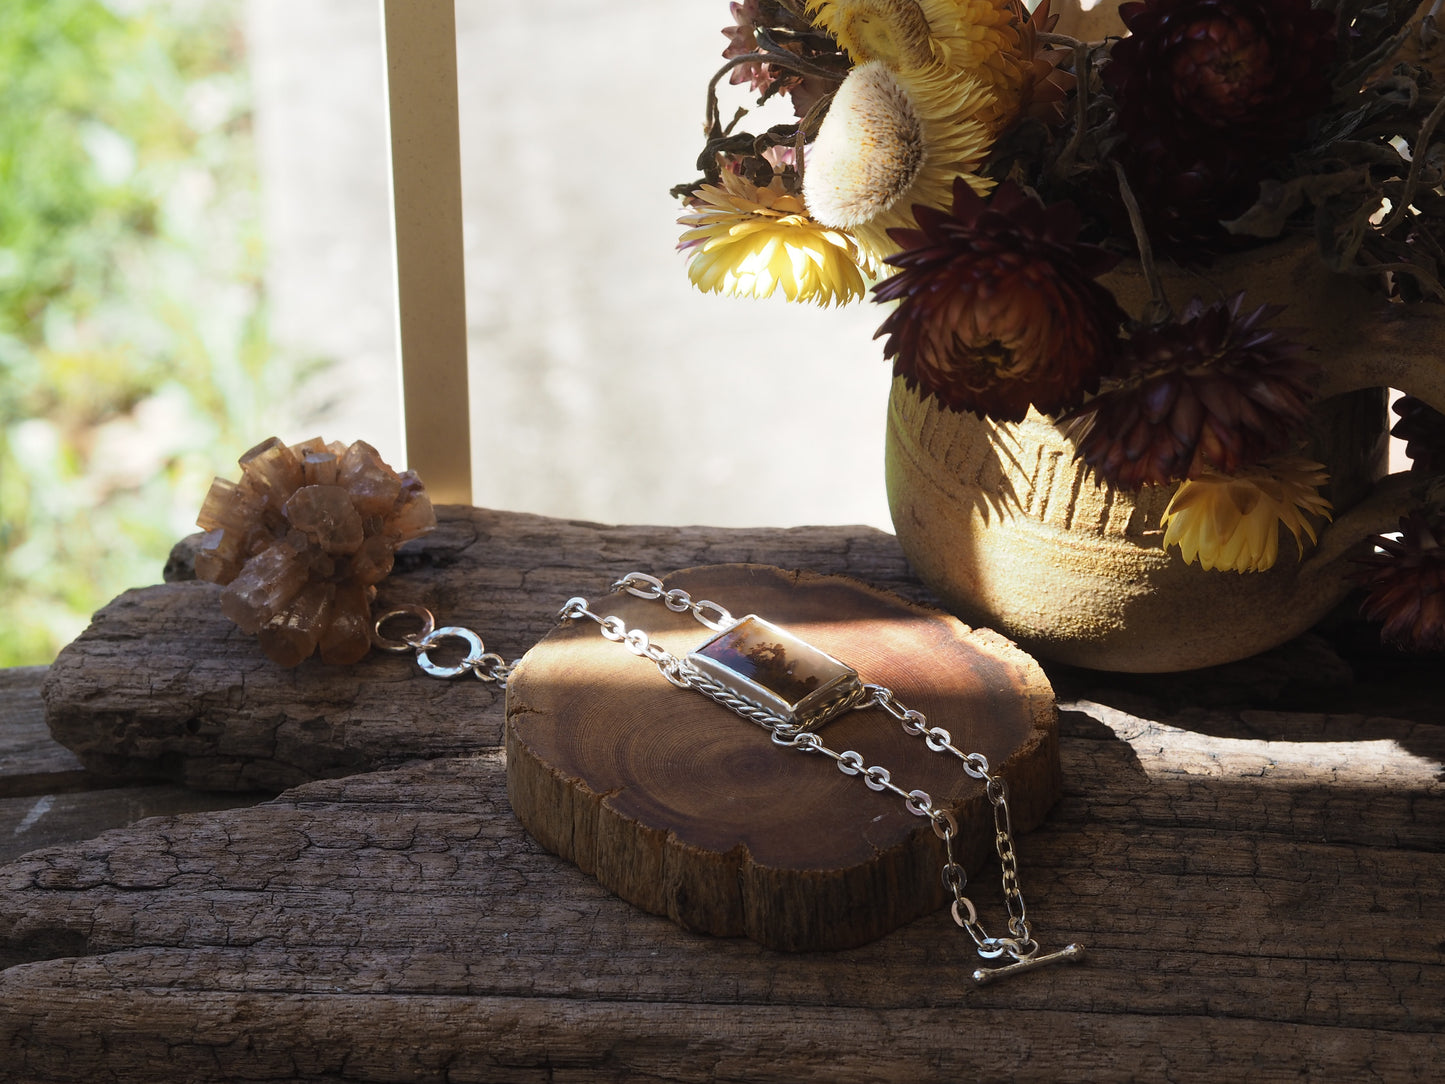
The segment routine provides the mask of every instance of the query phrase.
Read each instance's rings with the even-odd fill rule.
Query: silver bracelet
[[[973,970],[972,979],[979,984],[1058,961],[1082,959],[1085,949],[1078,942],[1044,955],[1033,935],[1018,880],[1006,781],[991,772],[983,754],[957,749],[946,729],[930,725],[923,713],[904,707],[887,687],[863,682],[857,671],[782,628],[752,614],[737,618],[716,602],[698,600],[646,573],[632,572],[612,584],[611,590],[662,602],[671,612],[689,613],[713,634],[682,658],[653,643],[643,629],[628,629],[620,617],[599,615],[584,597],[570,598],[557,614],[561,620],[593,620],[603,637],[654,663],[669,683],[701,693],[768,731],[774,744],[830,758],[844,775],[860,776],[868,788],[897,795],[911,814],[928,818],[945,849],[941,880],[952,895],[951,917],[973,939],[980,958],[1010,958],[1011,964]],[[858,751],[831,749],[815,731],[845,712],[879,707],[899,722],[906,733],[923,739],[929,751],[957,756],[967,776],[983,781],[992,808],[1009,937],[990,937],[979,922],[974,904],[964,893],[968,877],[954,855],[957,821],[950,809],[938,808],[925,790],[904,790],[882,766],[867,766]],[[408,605],[386,612],[375,623],[375,643],[388,651],[415,651],[420,668],[432,676],[450,678],[469,673],[504,687],[516,664],[487,651],[475,631],[455,626],[438,628],[426,608]],[[468,654],[453,666],[434,663],[429,652],[450,638],[465,643]],[[421,620],[421,629],[397,640],[384,637],[383,626],[402,616]]]

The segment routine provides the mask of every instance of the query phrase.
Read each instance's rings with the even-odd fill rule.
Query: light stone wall
[[[676,246],[678,205],[667,190],[695,176],[706,81],[720,63],[727,0],[641,0],[628,4],[554,0],[529,5],[457,0],[475,503],[486,506],[605,521],[737,525],[865,523],[888,527],[881,449],[890,370],[872,337],[883,311],[869,302],[837,310],[699,295],[688,283]],[[334,375],[276,420],[283,438],[369,439],[393,465],[403,463],[391,275],[380,7],[376,0],[251,0],[249,21],[270,263],[268,278],[274,338],[289,355],[335,358]]]

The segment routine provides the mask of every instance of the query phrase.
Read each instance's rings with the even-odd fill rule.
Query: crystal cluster
[[[399,544],[429,531],[436,525],[435,510],[415,472],[395,473],[365,441],[346,445],[317,438],[289,446],[273,436],[241,456],[242,477],[238,484],[217,477],[204,502],[196,522],[206,532],[195,560],[197,578],[223,585],[221,611],[246,633],[257,635],[264,653],[283,666],[295,666],[318,650],[324,662],[348,664],[363,658],[370,646],[370,612],[376,584],[390,573]]]

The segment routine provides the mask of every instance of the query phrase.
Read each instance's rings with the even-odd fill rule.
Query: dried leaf
[[[1317,205],[1359,189],[1369,189],[1370,181],[1368,169],[1351,169],[1330,174],[1298,177],[1286,182],[1267,180],[1261,183],[1259,200],[1240,217],[1223,223],[1226,229],[1237,235],[1267,238],[1279,236],[1293,216],[1307,203]]]

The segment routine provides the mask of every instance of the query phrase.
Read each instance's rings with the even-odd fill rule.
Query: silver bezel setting
[[[787,630],[752,614],[739,618],[688,654],[684,664],[703,674],[735,696],[801,730],[812,730],[856,702],[863,685],[856,671]]]

